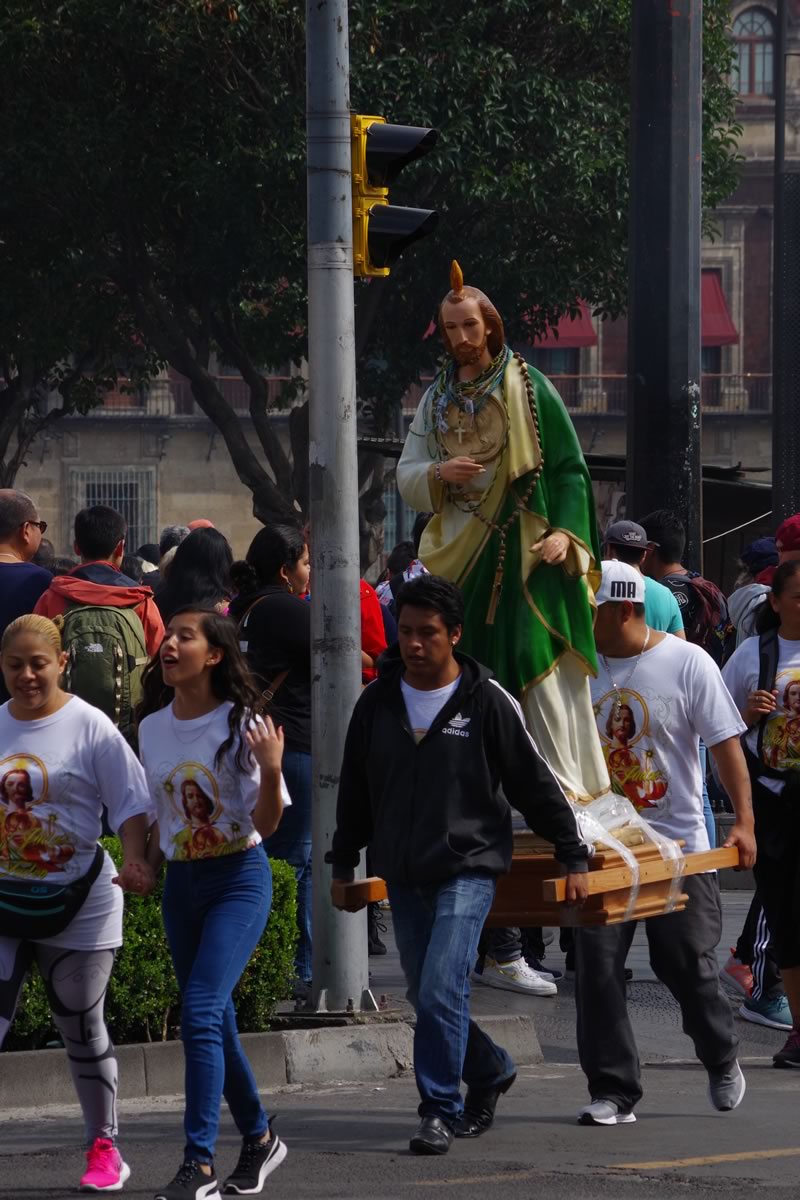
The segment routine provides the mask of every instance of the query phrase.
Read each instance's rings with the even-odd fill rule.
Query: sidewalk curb
[[[413,1027],[405,1021],[365,1025],[242,1035],[241,1039],[260,1090],[271,1090],[290,1084],[320,1085],[336,1081],[373,1081],[396,1077],[413,1069]],[[37,1107],[53,1104],[72,1104],[76,1099],[66,1054],[58,1050],[6,1052],[0,1055],[0,1109]],[[184,1087],[184,1062],[181,1042],[158,1043],[117,1046],[121,1100],[182,1094]],[[518,1065],[535,1065],[544,1061],[533,1019],[526,1016],[481,1017],[480,1025],[493,1039],[503,1045]]]

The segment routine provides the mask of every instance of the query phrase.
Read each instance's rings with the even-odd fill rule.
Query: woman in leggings
[[[58,682],[66,661],[57,625],[45,617],[30,615],[15,620],[3,633],[0,664],[11,700],[0,708],[0,1046],[10,1026],[24,981],[34,959],[43,979],[54,1022],[64,1042],[86,1127],[87,1167],[79,1186],[86,1191],[119,1191],[131,1172],[117,1148],[117,1061],[103,1017],[104,1003],[116,949],[122,944],[122,892],[116,883],[141,894],[153,886],[153,874],[145,859],[150,802],[143,770],[117,729],[103,713],[60,689]],[[36,914],[19,914],[40,885],[72,885],[83,901],[60,932],[36,937]],[[123,844],[124,864],[118,875],[110,858],[98,847],[104,803]]]
[[[223,1185],[226,1194],[256,1194],[286,1155],[286,1146],[272,1131],[238,1035],[232,993],[265,927],[271,905],[272,875],[262,839],[275,832],[288,799],[281,773],[283,737],[270,720],[255,719],[259,699],[239,647],[236,625],[216,611],[188,608],[173,615],[158,657],[146,671],[139,738],[141,755],[158,816],[158,842],[151,838],[153,864],[168,860],[162,914],[182,998],[181,1030],[185,1056],[185,1158],[174,1179],[156,1194],[156,1200],[219,1200],[214,1158],[223,1094],[243,1140],[238,1163]]]

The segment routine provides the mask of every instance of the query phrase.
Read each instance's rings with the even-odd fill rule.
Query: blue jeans
[[[495,876],[476,871],[462,874],[442,884],[414,887],[389,883],[388,888],[395,938],[408,988],[407,995],[417,1014],[414,1042],[414,1066],[420,1098],[419,1116],[437,1116],[452,1127],[464,1112],[460,1088],[462,1078],[468,1087],[492,1088],[510,1077],[516,1071],[512,1059],[469,1018],[470,973],[476,958],[479,937],[495,893]]]
[[[297,884],[297,918],[299,933],[294,970],[299,980],[309,982],[312,976],[312,787],[311,754],[303,751],[287,750],[284,755],[282,768],[284,778],[292,803],[284,812],[277,831],[263,843],[270,858],[284,860],[295,869]]]
[[[265,927],[271,903],[273,877],[262,845],[225,857],[168,864],[163,899],[163,919],[183,1003],[181,1028],[185,1057],[185,1158],[202,1163],[213,1164],[223,1094],[242,1137],[261,1137],[269,1126],[255,1079],[239,1040],[232,994]]]
[[[707,748],[701,739],[700,746],[700,762],[702,786],[703,810],[704,819],[711,849],[715,849],[717,841],[716,824],[715,818],[710,801],[707,782]]]

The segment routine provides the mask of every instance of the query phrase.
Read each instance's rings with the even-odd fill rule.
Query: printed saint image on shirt
[[[800,769],[800,672],[791,668],[778,672],[775,682],[775,689],[778,693],[776,714],[767,721],[764,739],[764,751],[768,765],[777,770],[793,770]]]
[[[5,870],[21,876],[43,878],[54,872],[62,871],[75,852],[75,846],[71,837],[60,828],[57,812],[47,807],[48,785],[47,769],[41,759],[29,754],[18,754],[0,760],[0,856]]]
[[[164,787],[172,802],[180,827],[171,835],[175,849],[174,860],[185,861],[219,856],[238,852],[248,846],[247,836],[243,836],[239,823],[225,820],[224,807],[220,799],[217,781],[212,773],[201,763],[187,762],[176,767],[165,782]]]
[[[593,706],[611,782],[612,792],[623,795],[638,809],[665,809],[668,780],[658,764],[650,737],[648,707],[642,696],[630,690],[619,693],[615,690],[607,693]]]

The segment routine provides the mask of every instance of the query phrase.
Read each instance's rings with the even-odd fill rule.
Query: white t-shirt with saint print
[[[766,721],[763,742],[764,761],[776,770],[800,770],[800,642],[787,640],[778,636],[778,664],[774,688],[778,692],[776,708]],[[747,639],[738,647],[723,669],[723,678],[740,712],[746,707],[749,695],[758,688],[759,672],[759,638],[755,636]],[[758,755],[758,723],[747,732],[746,743],[753,754]],[[760,781],[765,787],[777,794],[783,790],[784,782],[763,776]]]
[[[11,879],[64,884],[82,877],[91,867],[102,830],[102,810],[105,803],[112,828],[116,830],[129,818],[144,813],[150,823],[155,819],[144,773],[138,760],[108,716],[74,695],[56,714],[36,720],[22,721],[12,718],[8,703],[0,708],[0,875]],[[44,943],[76,949],[99,949],[121,945],[122,891],[110,883],[117,870],[107,854],[104,865],[81,909],[65,931]]]
[[[592,701],[613,791],[626,797],[659,832],[671,838],[685,840],[685,853],[710,849],[704,820],[699,752],[700,737],[709,748],[744,731],[745,726],[716,665],[704,649],[668,635],[638,659],[599,658],[599,673],[591,682]]]
[[[233,854],[256,845],[262,840],[253,823],[252,814],[258,799],[260,784],[260,768],[244,746],[242,770],[235,763],[238,739],[226,753],[219,767],[215,763],[216,752],[229,736],[228,716],[233,705],[226,701],[210,713],[192,720],[176,720],[171,705],[145,718],[139,729],[140,753],[158,817],[161,849],[167,860],[187,861]],[[282,777],[281,788],[284,807],[292,803]]]

